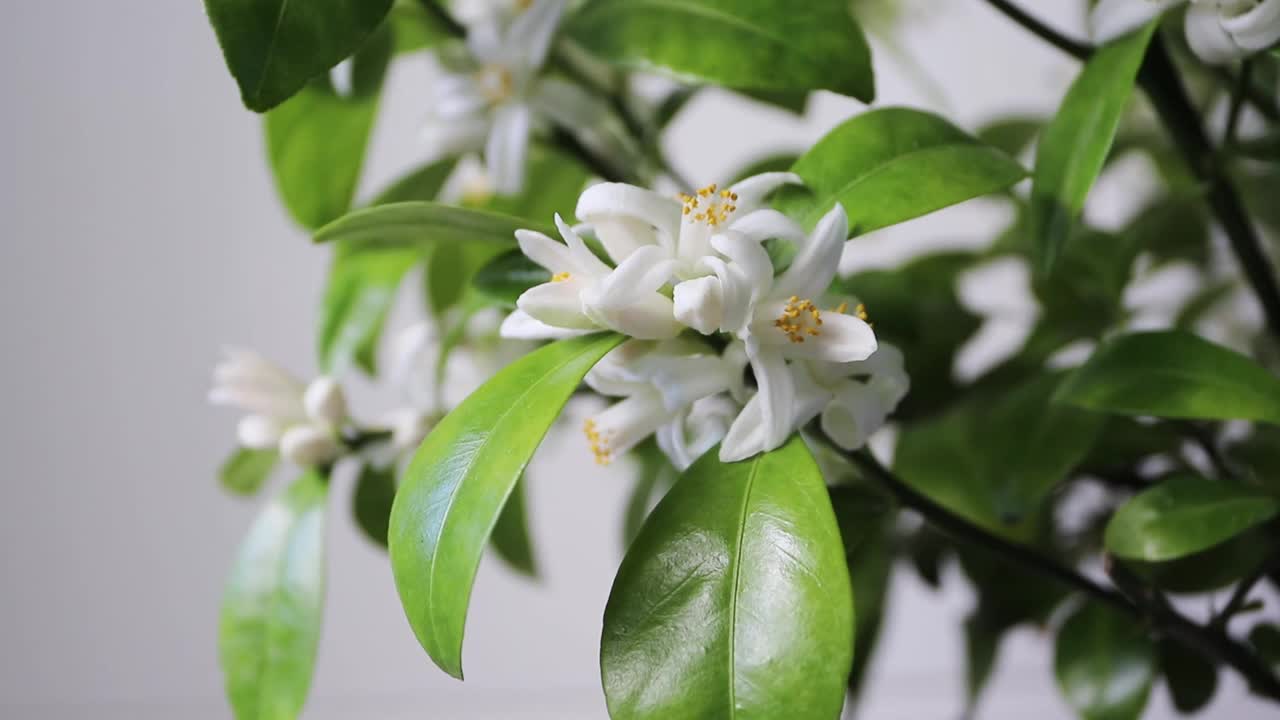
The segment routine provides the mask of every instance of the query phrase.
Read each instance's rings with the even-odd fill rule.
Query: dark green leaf
[[[605,613],[601,652],[602,677],[610,714],[615,720],[686,718],[776,718],[830,720],[840,714],[852,658],[854,606],[841,540],[820,471],[799,436],[781,448],[739,463],[721,464],[714,450],[697,461],[659,504],[628,551],[615,580]]]
[[[1133,468],[1146,458],[1156,455],[1177,453],[1186,438],[1167,423],[1141,423],[1134,419],[1122,416],[1112,416],[1107,418],[1095,444],[1082,465],[1089,470],[1110,471],[1121,471]]]
[[[1274,672],[1280,673],[1280,625],[1272,624],[1259,624],[1252,629],[1249,636],[1250,643],[1261,658],[1270,665]]]
[[[809,96],[808,91],[762,90],[747,90],[742,93],[749,98],[767,106],[783,110],[795,115],[803,115],[807,107]]]
[[[1280,537],[1273,526],[1265,524],[1243,532],[1228,540],[1203,551],[1165,562],[1151,563],[1129,560],[1124,564],[1151,585],[1170,593],[1183,594],[1198,594],[1217,591],[1232,585],[1251,573],[1267,560],[1269,550],[1280,544]]]
[[[360,246],[428,249],[438,243],[484,243],[499,247],[513,247],[516,243],[514,234],[517,229],[531,229],[555,236],[556,232],[544,223],[536,223],[526,219],[484,211],[460,208],[433,202],[400,202],[355,211],[320,229],[315,236],[316,242],[345,242]]]
[[[389,518],[396,491],[396,468],[394,464],[384,467],[376,467],[366,462],[356,483],[352,501],[352,512],[357,525],[369,540],[385,548],[388,543]]]
[[[1280,499],[1238,484],[1187,475],[1168,479],[1134,497],[1117,511],[1107,527],[1105,539],[1108,551],[1120,557],[1151,562],[1168,561],[1208,549],[1270,519],[1280,512]]]
[[[1089,603],[1072,615],[1058,631],[1055,652],[1055,670],[1060,688],[1071,706],[1086,720],[1138,720],[1146,704],[1155,674],[1155,650],[1142,625],[1130,617],[1101,604]]]
[[[286,0],[205,0],[206,11],[217,36],[229,69],[239,86],[243,102],[251,110],[263,113],[297,93],[306,83],[354,53],[388,13],[393,0],[313,0],[303,3]]]
[[[1183,331],[1163,331],[1124,335],[1108,341],[1097,350],[1088,361],[1065,380],[1054,401],[1103,412],[1171,418],[1216,420],[1245,419],[1280,424],[1280,380],[1245,356]]]
[[[1255,426],[1251,435],[1235,442],[1225,448],[1224,452],[1233,462],[1242,467],[1243,471],[1254,484],[1280,497],[1280,428],[1269,426]]]
[[[1157,23],[1151,22],[1138,31],[1103,47],[1091,57],[1067,93],[1059,110],[1044,131],[1038,143],[1031,200],[1031,222],[1041,267],[1047,270],[1055,261],[1083,207],[1086,196],[1101,170],[1114,140],[1124,110],[1135,83],[1138,71]]]
[[[1265,161],[1280,161],[1280,130],[1274,129],[1260,137],[1238,141],[1233,148],[1234,151],[1243,156]]]
[[[500,513],[491,535],[491,543],[497,554],[512,568],[529,577],[535,577],[538,572],[528,521],[526,480],[521,480],[515,486]]]
[[[438,666],[461,679],[462,637],[471,590],[484,547],[506,500],[540,442],[583,377],[597,361],[623,340],[619,335],[596,335],[553,343],[527,355],[497,373],[444,418],[418,449],[403,477],[391,516],[390,553],[397,589],[416,637]]]
[[[1028,148],[1044,126],[1043,119],[1032,117],[1007,117],[992,122],[977,131],[976,136],[981,142],[999,149],[1015,158]]]
[[[265,483],[279,460],[279,453],[275,450],[259,450],[240,448],[231,455],[222,465],[219,472],[219,478],[223,488],[235,494],[248,496],[257,493]]]
[[[499,255],[475,273],[472,285],[485,297],[510,308],[515,308],[518,297],[527,290],[537,285],[550,281],[551,273],[527,258],[518,248]]]
[[[1057,270],[1051,275],[1037,274],[1032,277],[1032,288],[1043,309],[1041,326],[1050,330],[1059,340],[1068,341],[1078,338],[1095,338],[1124,319],[1123,293],[1130,280],[1138,248],[1127,238],[1080,228],[1072,232],[1072,241],[1058,259]]]
[[[487,244],[471,243],[467,244],[440,244],[429,253],[424,274],[426,300],[431,312],[438,317],[458,305],[463,299],[477,271],[502,252],[502,247]]]
[[[1209,215],[1200,194],[1181,193],[1163,196],[1145,208],[1123,232],[1136,250],[1151,252],[1158,260],[1173,260],[1184,259],[1200,265],[1208,261],[1210,246]]]
[[[296,717],[303,707],[311,681],[319,635],[324,592],[324,516],[327,481],[316,473],[307,473],[292,484],[262,512],[251,529],[242,546],[223,598],[218,639],[220,660],[225,676],[227,695],[237,720],[271,720]]]
[[[651,439],[638,446],[632,453],[636,467],[633,489],[626,506],[623,525],[623,547],[627,548],[638,534],[643,523],[648,516],[655,502],[674,484],[678,474],[676,469],[662,452],[654,441]]]
[[[966,662],[966,711],[964,717],[972,717],[977,707],[983,691],[986,687],[995,667],[1000,645],[1007,628],[988,623],[980,613],[976,613],[965,620],[964,627]]]
[[[1216,693],[1218,677],[1217,669],[1213,662],[1198,652],[1173,639],[1163,637],[1158,644],[1158,654],[1161,672],[1166,680],[1166,684],[1175,707],[1181,714],[1193,714],[1204,708]]]
[[[661,70],[692,81],[702,81],[739,89],[783,91],[830,90],[869,102],[874,98],[874,82],[869,48],[845,1],[819,0],[799,4],[786,0],[683,0],[591,0],[567,21],[567,32],[585,48],[614,63],[645,70]]]
[[[921,216],[972,198],[1006,189],[1025,177],[1025,171],[1015,160],[995,148],[983,144],[934,114],[903,108],[888,108],[865,112],[837,127],[806,152],[791,169],[805,180],[807,188],[785,191],[779,203],[808,227],[813,227],[821,217],[838,202],[844,204],[853,232],[864,233]]]
[[[1179,330],[1191,331],[1219,304],[1232,295],[1239,288],[1236,281],[1227,281],[1216,284],[1205,286],[1194,295],[1187,302],[1180,310],[1174,321],[1174,326]]]
[[[896,515],[894,505],[882,495],[862,486],[844,486],[831,490],[832,507],[835,513],[853,586],[856,623],[854,646],[856,650],[849,680],[849,689],[855,697],[859,696],[867,670],[877,644],[885,613],[893,559],[892,536]]]

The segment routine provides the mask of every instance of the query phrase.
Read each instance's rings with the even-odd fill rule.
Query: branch
[[[916,511],[931,525],[954,536],[987,548],[1029,570],[1085,593],[1096,600],[1149,623],[1155,631],[1178,638],[1188,645],[1232,667],[1246,679],[1254,692],[1280,702],[1280,678],[1248,647],[1236,641],[1219,628],[1201,626],[1183,616],[1127,573],[1123,566],[1109,563],[1109,571],[1129,593],[1122,593],[1105,587],[1030,548],[1007,541],[974,524],[911,487],[882,465],[866,450],[853,453],[840,451],[848,459],[891,492],[901,504]]]
[[[1081,60],[1086,60],[1093,53],[1094,48],[1087,44],[1074,40],[1063,35],[1026,12],[1013,3],[1006,0],[986,0],[989,4],[1018,24],[1047,42]]]

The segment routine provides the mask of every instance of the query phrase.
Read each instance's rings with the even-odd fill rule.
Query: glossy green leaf
[[[219,655],[225,678],[227,695],[237,720],[280,720],[296,718],[303,707],[311,681],[322,618],[325,566],[324,543],[326,480],[316,473],[308,473],[294,482],[266,508],[253,525],[242,546],[223,598],[218,639]]]
[[[545,223],[538,223],[522,218],[485,211],[466,209],[433,202],[399,202],[355,211],[320,229],[315,236],[316,242],[345,242],[360,246],[428,249],[437,243],[485,243],[500,247],[515,247],[514,232],[519,229],[537,230],[553,236],[557,233]]]
[[[732,88],[774,91],[799,91],[825,89],[870,102],[875,94],[870,52],[862,32],[844,0],[811,0],[801,4],[786,0],[590,0],[567,21],[566,30],[570,36],[588,50],[609,61],[637,69],[663,71],[693,82],[707,82]]]
[[[492,532],[491,543],[497,555],[512,568],[526,576],[533,577],[537,575],[537,564],[528,522],[527,497],[527,481],[523,480],[518,482],[503,507]]]
[[[392,51],[391,31],[384,26],[374,34],[352,61],[353,85],[348,95],[339,94],[327,76],[318,77],[295,96],[264,115],[266,147],[278,191],[286,207],[297,222],[306,228],[315,229],[341,216],[351,208],[363,167],[366,149],[377,112],[382,82]]]
[[[418,449],[404,475],[391,515],[390,552],[396,585],[410,624],[421,644],[440,668],[460,679],[463,630],[472,587],[483,550],[503,506],[548,429],[591,366],[623,340],[619,335],[595,335],[553,343],[529,354],[498,372],[442,420]]]
[[[903,431],[895,456],[895,467],[904,480],[955,511],[992,530],[1026,540],[1045,496],[1089,454],[1105,417],[1048,402],[1059,382],[1058,376],[1041,376],[991,400],[977,399],[934,420],[910,426]]]
[[[357,479],[352,499],[352,513],[357,526],[370,541],[385,548],[388,543],[389,518],[397,487],[395,464],[380,468],[366,462]]]
[[[1210,548],[1266,521],[1280,513],[1280,499],[1242,485],[1223,481],[1212,481],[1197,476],[1185,475],[1168,479],[1134,497],[1116,512],[1107,527],[1105,538],[1107,550],[1120,557],[1153,562],[1173,560]]]
[[[1130,617],[1101,604],[1088,603],[1069,618],[1058,631],[1055,652],[1055,671],[1059,686],[1070,705],[1086,720],[1138,720],[1147,702],[1155,673],[1155,649],[1142,624]]]
[[[219,471],[219,478],[223,488],[235,494],[248,496],[257,493],[265,483],[278,463],[279,453],[275,450],[259,450],[240,448],[225,460]]]
[[[518,248],[499,255],[477,271],[473,279],[473,285],[484,297],[509,308],[514,308],[520,295],[527,290],[537,285],[551,281],[551,273],[527,258]]]
[[[852,232],[863,233],[895,224],[977,197],[1009,188],[1027,175],[1018,163],[1000,150],[983,144],[937,115],[905,108],[885,108],[862,113],[832,130],[797,161],[792,170],[805,180],[807,189],[790,189],[781,194],[780,203],[787,212],[810,228],[839,201],[847,211]]]
[[[1112,339],[1097,349],[1087,362],[1068,377],[1054,398],[1058,402],[1108,413],[1190,419],[1220,420],[1243,419],[1280,424],[1280,380],[1249,358],[1184,331],[1161,331],[1130,334]]]
[[[687,718],[776,718],[830,720],[840,714],[852,658],[854,606],[841,539],[821,473],[798,435],[778,450],[734,464],[721,464],[715,451],[708,452],[687,471],[649,517],[619,568],[605,613],[601,650],[602,677],[610,715],[615,720]]]
[[[1055,261],[1084,205],[1086,196],[1101,171],[1113,142],[1147,48],[1157,23],[1153,21],[1134,33],[1102,47],[1088,61],[1068,91],[1058,111],[1041,136],[1037,149],[1030,208],[1032,229],[1041,267],[1047,270]]]
[[[205,0],[206,11],[217,36],[230,72],[237,81],[244,105],[257,112],[269,110],[297,93],[306,83],[354,53],[382,21],[392,5],[392,0],[313,0],[303,3],[286,0]]]
[[[1126,560],[1125,564],[1148,584],[1173,594],[1199,594],[1221,590],[1230,586],[1252,573],[1267,560],[1270,549],[1280,545],[1280,536],[1272,525],[1264,524],[1250,529],[1206,550],[1165,562],[1147,562]]]
[[[1160,670],[1166,681],[1166,686],[1177,710],[1184,715],[1198,712],[1208,704],[1216,692],[1219,672],[1213,662],[1203,654],[1171,638],[1162,638],[1157,644]]]

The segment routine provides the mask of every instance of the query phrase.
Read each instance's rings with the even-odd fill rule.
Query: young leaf
[[[254,112],[266,112],[298,92],[308,81],[326,71],[357,50],[388,13],[393,0],[310,0],[304,3],[287,0],[205,0],[205,7],[231,73],[237,81],[244,104]]]
[[[352,501],[352,511],[356,524],[370,541],[385,548],[388,543],[388,530],[390,513],[396,492],[396,468],[394,464],[384,467],[376,467],[367,462],[363,467],[355,485]]]
[[[1055,671],[1060,688],[1071,706],[1086,720],[1138,720],[1147,702],[1155,672],[1155,650],[1142,625],[1131,618],[1101,604],[1089,603],[1072,615],[1058,631],[1055,652]]]
[[[390,556],[399,595],[416,637],[438,666],[455,677],[461,678],[462,638],[471,589],[485,545],[506,500],[543,437],[583,377],[597,361],[622,341],[622,337],[612,334],[590,336],[548,344],[501,370],[445,417],[420,446],[405,473],[391,513]]]
[[[1280,499],[1235,483],[1212,481],[1197,476],[1187,475],[1168,479],[1134,497],[1117,511],[1107,526],[1105,540],[1108,551],[1123,558],[1153,562],[1173,560],[1210,548],[1268,520],[1280,512]]]
[[[235,494],[247,496],[257,493],[265,483],[278,462],[279,454],[276,450],[259,450],[240,448],[227,458],[221,467],[219,473],[220,482],[225,489]]]
[[[839,201],[849,215],[850,228],[861,234],[920,216],[972,198],[1006,189],[1025,177],[1026,172],[1016,161],[996,148],[983,144],[934,114],[903,108],[886,108],[865,112],[835,128],[797,160],[792,170],[805,180],[807,191],[796,189],[784,193],[779,204],[810,228]]]
[[[1242,419],[1280,424],[1280,380],[1245,356],[1184,331],[1160,331],[1124,335],[1108,341],[1063,382],[1054,401],[1108,413],[1190,419],[1219,420]]]
[[[1123,111],[1134,86],[1140,66],[1157,23],[1153,21],[1134,33],[1102,47],[1089,60],[1068,91],[1059,110],[1042,134],[1037,149],[1030,208],[1032,229],[1042,269],[1048,270],[1054,262],[1084,204],[1085,198],[1101,170],[1115,137]]]
[[[820,471],[799,436],[781,448],[739,463],[721,464],[714,449],[697,461],[658,505],[630,547],[616,577],[605,612],[601,651],[602,678],[610,715],[615,720],[686,718],[777,718],[827,720],[839,716],[852,659],[854,605],[841,539]]]
[[[526,506],[527,481],[522,479],[515,487],[501,511],[491,535],[491,543],[496,553],[512,568],[529,577],[536,577],[538,570],[528,523],[528,514]]]
[[[313,472],[299,478],[261,514],[246,537],[223,599],[218,640],[220,660],[225,676],[227,694],[237,720],[271,720],[297,717],[305,702],[312,675],[321,623],[324,586],[324,513],[327,484],[325,478]]]
[[[500,247],[515,247],[514,232],[519,229],[531,229],[553,236],[558,233],[543,223],[497,213],[460,208],[433,202],[399,202],[355,211],[320,229],[315,236],[315,242],[345,242],[364,247],[430,248],[437,243],[485,243]]]
[[[661,70],[690,81],[703,81],[732,88],[766,91],[798,91],[826,89],[871,103],[875,93],[870,53],[866,40],[844,0],[809,0],[801,4],[788,0],[682,0],[590,0],[567,21],[567,33],[585,48],[611,62],[638,69]]]
[[[316,229],[349,211],[356,192],[368,142],[377,112],[382,81],[392,53],[391,31],[383,25],[352,59],[353,86],[349,95],[340,94],[325,75],[315,79],[300,92],[263,116],[267,150],[279,195],[295,220],[305,228]]]

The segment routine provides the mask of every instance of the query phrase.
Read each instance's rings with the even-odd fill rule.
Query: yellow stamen
[[[822,333],[820,327],[823,323],[821,312],[811,300],[802,299],[797,296],[791,296],[779,317],[774,321],[774,326],[784,333],[792,343],[803,343],[806,337],[819,337]]]
[[[683,204],[683,214],[691,217],[694,222],[706,222],[712,229],[726,223],[737,209],[736,203],[738,195],[729,190],[718,190],[717,184],[712,184],[695,191],[695,194],[681,193],[677,197]],[[702,199],[708,201],[704,208],[701,203]],[[694,210],[699,210],[695,215]]]
[[[567,272],[561,272],[553,275],[550,282],[563,282],[568,280],[571,278],[571,274]]]
[[[489,101],[496,104],[508,98],[514,89],[514,81],[510,72],[504,67],[496,65],[491,65],[483,68],[476,73],[476,81],[479,86],[484,97]]]
[[[603,466],[610,464],[613,458],[613,453],[609,446],[610,438],[600,432],[594,420],[589,419],[584,422],[584,432],[590,445],[596,464]]]

